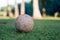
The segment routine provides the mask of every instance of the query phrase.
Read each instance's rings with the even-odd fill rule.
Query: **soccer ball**
[[[23,15],[18,16],[15,21],[15,25],[16,29],[22,32],[27,32],[31,31],[34,25],[34,23],[32,17],[26,14],[21,14]]]

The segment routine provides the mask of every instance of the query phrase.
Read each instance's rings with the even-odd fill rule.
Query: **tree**
[[[9,17],[13,18],[11,17],[13,17],[13,12],[12,14],[11,8],[8,2],[8,0],[7,0],[8,8],[8,13]]]
[[[24,0],[22,0],[21,5],[21,14],[25,14],[25,4]]]
[[[41,19],[42,17],[39,9],[38,0],[33,0],[33,18],[36,19]]]
[[[19,16],[18,5],[16,2],[16,0],[15,1],[15,7],[14,5],[15,11],[15,17],[18,17]]]

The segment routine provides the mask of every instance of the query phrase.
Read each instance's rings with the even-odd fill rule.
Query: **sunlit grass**
[[[53,16],[44,16],[46,17],[42,17],[41,20],[60,20],[60,17],[56,17],[56,18]],[[6,16],[0,16],[0,19],[15,19],[15,17],[11,17],[13,18]],[[32,18],[34,19],[33,16]],[[38,17],[38,19],[39,19],[39,18]]]

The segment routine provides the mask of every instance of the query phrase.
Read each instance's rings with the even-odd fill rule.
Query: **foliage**
[[[31,16],[33,15],[33,7],[31,3],[25,3],[25,13]]]
[[[59,0],[45,0],[45,4],[44,5],[46,9],[46,13],[49,15],[54,15],[55,12],[59,12],[60,14],[60,4]],[[43,5],[43,4],[42,3],[42,5]]]

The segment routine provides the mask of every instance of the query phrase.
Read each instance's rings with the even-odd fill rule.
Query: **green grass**
[[[16,30],[14,24],[14,19],[3,19],[5,20],[0,20],[0,40],[60,40],[60,20],[34,20],[35,25],[34,26],[33,30],[31,32],[25,33],[23,32],[21,33]]]

